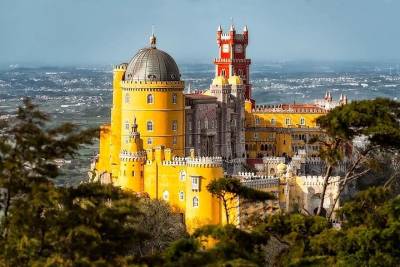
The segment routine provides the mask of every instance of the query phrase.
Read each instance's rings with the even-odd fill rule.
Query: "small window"
[[[180,181],[185,181],[186,177],[186,172],[183,170],[181,170],[179,174],[179,177]]]
[[[173,145],[176,145],[177,143],[177,137],[175,136],[173,136]]]
[[[153,122],[152,121],[148,121],[147,124],[147,131],[153,131]]]
[[[128,130],[129,130],[129,126],[130,126],[128,121],[126,121],[125,124],[125,129]]]
[[[199,199],[197,197],[193,197],[193,207],[198,207],[199,205]]]
[[[168,191],[164,191],[163,194],[163,199],[166,201],[170,200],[169,199],[169,192]]]
[[[257,140],[258,138],[258,133],[254,133],[254,139]]]
[[[153,100],[153,95],[152,94],[148,94],[147,97],[147,103],[149,104],[153,104],[154,98]]]
[[[208,120],[209,119],[205,118],[204,125],[205,129],[208,129]]]
[[[224,68],[221,72],[221,76],[224,76],[225,78],[226,74],[225,70]]]
[[[175,119],[172,123],[172,129],[173,131],[177,131],[177,122]]]
[[[211,120],[211,128],[214,129],[215,127],[215,120]]]
[[[177,96],[178,95],[174,94],[172,96],[172,103],[175,104],[177,103]]]
[[[191,130],[192,130],[192,123],[190,120],[188,123],[188,129]]]
[[[179,199],[180,201],[184,201],[184,193],[185,192],[181,191],[179,193]]]
[[[130,140],[129,136],[126,136],[125,138],[125,142],[126,144],[129,143]]]
[[[286,126],[287,125],[291,125],[291,119],[290,118],[286,118],[285,121]]]
[[[271,122],[271,125],[276,125],[276,121],[273,117],[270,122]]]
[[[198,176],[192,176],[192,190],[194,190],[198,191],[200,188],[199,184],[200,182],[200,177]]]
[[[202,137],[198,136],[198,144],[201,144],[201,138]]]
[[[191,145],[192,145],[192,137],[190,134],[188,137],[188,144]]]
[[[301,118],[300,121],[300,125],[305,125],[306,124],[305,119],[306,118]]]
[[[255,120],[255,124],[256,126],[260,125],[260,118],[257,117]]]
[[[129,103],[130,99],[129,93],[126,93],[125,96],[125,103]]]
[[[200,132],[201,128],[201,123],[202,122],[198,121],[198,129]]]
[[[135,172],[133,170],[132,172],[132,176],[135,176]]]
[[[147,144],[150,145],[154,142],[153,141],[152,138],[148,138],[147,140]]]

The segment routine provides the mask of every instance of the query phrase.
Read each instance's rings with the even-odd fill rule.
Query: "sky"
[[[148,45],[148,40],[154,26],[158,41],[156,46],[170,54],[180,63],[209,63],[218,55],[215,37],[217,26],[221,24],[224,30],[228,30],[232,20],[240,33],[245,25],[249,27],[250,42],[247,54],[255,62],[286,61],[400,61],[400,0],[0,0],[0,65],[18,64],[49,65],[57,66],[74,65],[115,64],[128,61],[140,48]]]

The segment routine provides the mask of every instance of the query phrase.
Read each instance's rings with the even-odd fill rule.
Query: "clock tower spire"
[[[215,69],[215,76],[223,76],[227,78],[236,75],[240,76],[242,78],[245,89],[245,99],[251,99],[251,88],[249,72],[249,65],[251,64],[251,60],[246,58],[246,49],[248,44],[249,34],[247,26],[244,27],[243,33],[237,33],[232,22],[229,32],[224,33],[221,26],[218,27],[217,32],[217,44],[219,49],[219,53],[218,58],[214,59]]]

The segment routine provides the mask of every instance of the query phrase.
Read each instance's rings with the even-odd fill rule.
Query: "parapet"
[[[316,176],[312,175],[314,176],[307,175],[309,176],[300,176],[297,178],[301,180],[299,181],[302,182],[304,186],[323,186],[324,182],[324,177],[320,175]],[[328,186],[338,186],[340,181],[340,176],[334,176],[330,177]]]
[[[326,109],[316,105],[310,104],[280,104],[278,105],[256,105],[255,108],[254,107],[252,111],[258,113],[296,113],[323,114],[328,112]]]
[[[202,167],[222,167],[222,158],[220,157],[193,157],[195,158],[189,157],[185,157],[187,158],[181,157],[174,157],[171,161],[167,160],[162,161],[163,166],[181,166]]]
[[[266,164],[276,164],[285,163],[285,157],[263,157],[263,163]]]
[[[127,69],[128,63],[124,63],[117,65],[113,66],[113,69],[116,70],[121,70],[125,71]]]
[[[138,161],[145,161],[146,159],[146,151],[133,152],[129,152],[125,150],[120,153],[120,160],[125,162]]]

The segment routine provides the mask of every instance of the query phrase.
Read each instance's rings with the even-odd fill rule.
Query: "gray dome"
[[[140,50],[131,60],[128,65],[125,75],[125,80],[136,81],[180,81],[180,75],[178,67],[176,63],[172,57],[164,51],[160,50],[155,47],[155,37],[153,36],[152,44],[150,48],[145,48]]]

